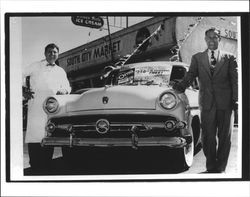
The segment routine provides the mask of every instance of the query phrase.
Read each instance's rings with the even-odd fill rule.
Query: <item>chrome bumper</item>
[[[160,146],[164,146],[174,148],[179,148],[184,147],[187,143],[186,139],[181,137],[155,137],[139,138],[135,137],[129,138],[97,138],[99,139],[93,138],[73,138],[67,137],[69,138],[61,137],[46,137],[41,141],[42,146],[69,146],[71,147],[76,146],[103,147],[131,147],[136,149],[139,147],[146,147],[153,146],[151,147]]]

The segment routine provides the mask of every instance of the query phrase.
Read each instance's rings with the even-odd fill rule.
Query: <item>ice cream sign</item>
[[[104,22],[102,18],[98,16],[72,16],[71,19],[73,23],[73,24],[77,25],[82,26],[93,28],[97,28],[97,29],[102,27],[104,24]]]

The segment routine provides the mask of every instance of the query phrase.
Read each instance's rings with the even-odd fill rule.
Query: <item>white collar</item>
[[[49,67],[54,66],[52,67],[56,66],[56,63],[52,64],[54,65],[51,64],[46,60],[44,61],[46,66],[51,66]]]

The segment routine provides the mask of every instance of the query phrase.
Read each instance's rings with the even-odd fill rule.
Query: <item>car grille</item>
[[[168,120],[178,121],[175,118],[170,116],[150,115],[132,115],[117,114],[113,115],[99,115],[77,116],[66,117],[54,118],[50,119],[50,122],[53,123],[56,127],[52,134],[52,137],[68,137],[70,132],[65,128],[61,128],[65,125],[72,125],[72,131],[74,137],[85,138],[131,138],[132,133],[132,128],[136,126],[136,131],[134,131],[138,137],[151,137],[170,136],[176,134],[177,129],[170,132],[166,132],[164,123]],[[110,124],[110,128],[108,132],[103,134],[96,131],[96,122],[101,119],[106,119]]]

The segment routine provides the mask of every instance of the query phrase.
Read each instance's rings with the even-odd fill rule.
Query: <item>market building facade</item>
[[[103,85],[101,78],[104,68],[107,66],[113,65],[122,58],[132,54],[145,39],[150,36],[152,37],[140,47],[137,53],[130,58],[129,63],[147,61],[181,61],[189,64],[193,54],[199,51],[205,50],[204,31],[212,26],[221,30],[221,48],[238,56],[237,49],[237,41],[238,37],[237,32],[237,17],[171,17],[163,16],[161,17],[154,17],[142,22],[121,30],[88,43],[60,54],[59,59],[59,65],[64,68],[70,81],[73,91],[83,88],[98,87]]]

